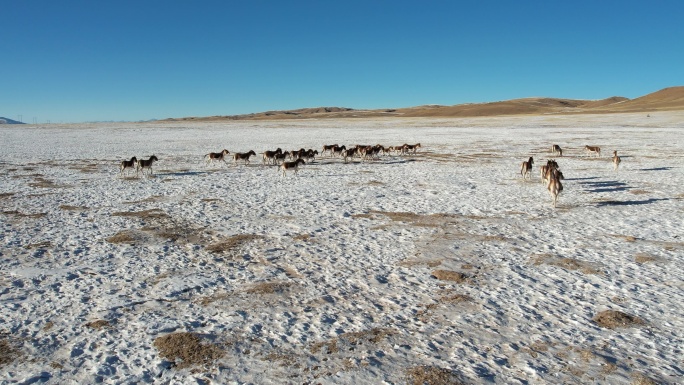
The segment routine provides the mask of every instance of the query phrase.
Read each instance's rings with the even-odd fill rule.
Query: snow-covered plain
[[[510,384],[608,383],[613,384],[677,383],[684,375],[684,166],[684,112],[666,112],[653,114],[583,115],[457,119],[327,120],[206,123],[169,123],[0,126],[0,382],[5,383],[237,383],[266,384],[297,383],[404,383],[416,381]],[[249,165],[205,164],[201,156],[209,152],[312,148],[320,151],[323,144],[382,144],[386,146],[421,142],[417,156],[387,155],[376,161],[345,163],[341,159],[324,157],[304,166],[298,175],[280,176],[275,166],[263,166],[258,156]],[[556,209],[538,174],[554,143],[565,149],[563,158],[556,158],[566,178]],[[120,160],[157,155],[153,177],[119,176]],[[607,309],[638,317],[634,323],[612,328],[601,326],[595,317]],[[159,336],[199,336],[199,343],[175,346],[180,352],[163,354]],[[520,164],[531,155],[535,160],[531,182],[520,179]],[[585,144],[602,146],[602,158],[587,156],[582,150]],[[623,162],[617,173],[610,162],[611,150],[618,150]],[[170,362],[185,349],[195,355]]]

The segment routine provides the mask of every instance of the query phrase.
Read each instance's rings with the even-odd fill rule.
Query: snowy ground
[[[418,381],[511,384],[609,383],[614,384],[675,383],[684,376],[684,188],[684,113],[558,116],[504,118],[195,123],[96,124],[0,127],[0,383],[241,383],[264,384],[299,383],[403,383]],[[295,175],[279,176],[277,169],[253,157],[250,165],[205,165],[201,156],[209,152],[312,148],[334,143],[396,145],[421,142],[417,156],[383,156],[380,161],[344,163],[338,158],[320,158]],[[537,172],[555,143],[564,148],[565,156],[557,159],[566,178],[556,209]],[[154,177],[119,176],[118,163],[133,156],[145,157],[158,156]],[[596,321],[604,310],[616,310],[634,317],[612,329]],[[520,163],[531,155],[536,159],[531,182],[520,179]],[[585,144],[602,146],[602,158],[588,157],[582,150]],[[609,160],[612,150],[618,150],[623,163],[616,173]]]

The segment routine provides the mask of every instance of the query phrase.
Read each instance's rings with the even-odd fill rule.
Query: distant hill
[[[341,107],[328,107],[306,108],[282,111],[271,111],[240,115],[225,116],[193,117],[166,119],[168,121],[259,120],[305,119],[310,118],[322,119],[343,118],[402,117],[476,117],[510,115],[567,114],[582,113],[613,113],[636,112],[651,112],[669,110],[684,110],[684,86],[668,88],[634,99],[616,96],[600,100],[583,100],[542,97],[525,98],[485,103],[472,103],[449,106],[435,105],[428,105],[405,108],[364,110]]]
[[[0,117],[0,124],[25,124],[25,123],[13,120],[8,118],[2,117]]]

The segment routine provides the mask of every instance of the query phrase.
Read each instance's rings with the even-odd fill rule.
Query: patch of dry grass
[[[625,328],[645,325],[645,321],[635,316],[630,315],[620,311],[612,310],[605,310],[594,316],[593,321],[601,327],[610,329],[621,328]]]
[[[166,218],[170,217],[163,210],[159,209],[149,209],[151,210],[146,210],[135,212],[115,212],[111,214],[112,216],[127,217],[132,217],[144,219],[149,219]]]
[[[52,247],[52,245],[50,241],[41,241],[43,242],[39,242],[26,245],[24,248],[29,250],[32,249],[46,249]]]
[[[618,238],[620,238],[628,242],[633,242],[637,241],[637,238],[633,236],[624,235],[616,234],[611,234],[611,236]]]
[[[99,330],[105,328],[109,328],[111,325],[108,321],[104,320],[95,320],[97,321],[92,321],[85,324],[85,326],[92,329]]]
[[[454,271],[446,270],[435,270],[430,274],[434,277],[439,280],[459,283],[463,283],[468,281],[470,277],[463,273]]]
[[[66,211],[84,211],[89,209],[88,207],[84,206],[80,206],[64,205],[60,205],[59,208]]]
[[[0,335],[0,367],[4,367],[4,366],[13,362],[18,359],[20,359],[23,355],[21,351],[13,346],[9,340],[4,338]]]
[[[634,256],[634,259],[636,263],[641,264],[647,263],[659,261],[657,260],[659,259],[650,255],[639,253]]]
[[[533,258],[532,261],[533,265],[538,266],[544,264],[560,267],[567,270],[579,271],[585,274],[602,274],[602,271],[591,263],[575,259],[560,257],[549,254],[540,254]]]
[[[461,380],[457,374],[450,369],[425,365],[417,366],[406,369],[405,375],[407,384],[412,385],[465,385],[466,383]]]
[[[3,211],[2,213],[6,215],[12,215],[17,217],[26,218],[31,218],[35,219],[44,217],[48,214],[46,213],[36,213],[30,214],[22,213],[18,211],[14,210],[10,211]]]
[[[400,222],[407,223],[414,226],[425,227],[440,227],[453,222],[461,217],[453,214],[440,213],[434,214],[419,214],[411,212],[389,212],[372,210],[367,213],[353,214],[352,218],[363,218],[374,219],[379,216],[384,216],[395,222]]]
[[[251,242],[264,238],[262,236],[254,234],[239,234],[230,237],[226,239],[216,242],[206,247],[206,250],[213,253],[223,253],[239,251],[239,249]]]
[[[658,382],[641,373],[636,372],[632,376],[632,381],[629,385],[658,385]]]
[[[145,239],[145,234],[139,231],[133,230],[123,230],[105,239],[107,242],[115,244],[135,244],[140,242]]]
[[[378,344],[388,337],[392,335],[396,334],[396,330],[388,328],[375,328],[364,331],[344,333],[335,338],[326,341],[313,343],[310,347],[311,354],[316,354],[324,352],[327,354],[337,353],[341,350],[354,350],[357,345],[369,345],[373,346]]]
[[[431,260],[423,259],[406,259],[401,261],[400,261],[396,264],[403,267],[412,267],[416,266],[425,265],[432,268],[439,266],[442,262],[442,259]]]
[[[270,294],[280,294],[285,292],[290,289],[293,284],[288,282],[275,281],[277,282],[262,282],[254,284],[249,287],[245,290],[246,293],[253,294],[265,295]]]
[[[199,365],[208,365],[221,358],[226,353],[216,345],[203,342],[197,334],[186,332],[179,333],[174,333],[159,337],[154,341],[153,346],[158,350],[161,357],[170,361],[178,368],[181,369]]]

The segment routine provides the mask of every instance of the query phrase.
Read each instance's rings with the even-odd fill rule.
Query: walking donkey
[[[121,162],[120,167],[120,175],[123,174],[124,170],[128,169],[132,169],[131,170],[135,168],[137,164],[137,158],[134,156],[128,161],[125,160]]]
[[[234,153],[233,157],[235,162],[239,160],[243,160],[245,165],[250,163],[249,159],[250,157],[251,156],[256,156],[256,153],[252,150],[248,151],[250,152],[244,153]]]
[[[560,180],[564,179],[562,172],[558,169],[554,169],[550,171],[549,182],[547,188],[552,197],[553,201],[553,206],[556,207],[557,200],[559,195],[563,190],[563,186]]]
[[[145,169],[149,169],[151,176],[153,173],[152,166],[155,161],[158,161],[158,158],[154,155],[152,155],[148,160],[140,159],[137,161],[136,176],[138,172],[138,171],[142,171],[143,175],[145,174]]]
[[[204,158],[207,158],[207,163],[210,163],[214,161],[214,160],[218,161],[222,161],[226,163],[225,159],[225,155],[230,154],[230,152],[226,149],[224,149],[224,150],[218,153],[210,152],[211,153],[205,155]]]
[[[621,158],[617,155],[617,150],[613,151],[613,156],[612,160],[614,167],[614,169],[616,172],[621,162]]]
[[[306,164],[306,162],[301,158],[296,159],[298,160],[287,162],[283,162],[280,166],[281,171],[282,169],[282,174],[283,178],[286,174],[286,170],[294,170],[294,174],[297,175],[298,171],[298,168],[300,164]]]
[[[586,151],[591,154],[594,153],[599,157],[601,156],[601,148],[597,146],[593,146],[585,145],[585,151]]]
[[[533,164],[533,157],[529,157],[528,161],[526,161],[522,162],[521,166],[521,170],[520,172],[524,180],[529,176],[530,179],[531,177],[531,172]]]

